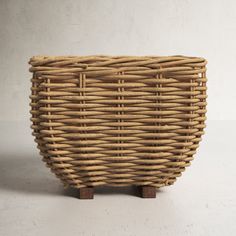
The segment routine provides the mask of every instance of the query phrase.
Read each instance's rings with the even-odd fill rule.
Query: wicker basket
[[[180,56],[162,57],[149,56],[145,57],[120,56],[116,57],[104,56],[67,56],[63,57],[37,56],[30,59],[31,67],[29,71],[33,72],[31,101],[32,127],[34,136],[44,160],[51,169],[62,181],[65,185],[79,188],[103,185],[122,186],[131,185],[159,187],[172,184],[191,162],[203,133],[206,109],[206,60],[202,58]]]

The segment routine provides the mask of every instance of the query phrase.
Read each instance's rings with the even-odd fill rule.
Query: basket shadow
[[[131,197],[137,197],[141,198],[141,191],[140,186],[131,185],[129,186],[116,187],[112,186],[108,186],[104,185],[105,186],[98,186],[94,187],[94,195],[96,199],[96,196],[107,196],[123,196],[125,195]],[[78,198],[79,194],[79,193],[78,189],[69,187],[70,188],[65,188],[63,192],[64,195],[76,198]],[[156,191],[158,195],[162,194],[165,192],[161,189],[157,188]]]
[[[108,196],[115,195],[127,195],[137,197],[139,194],[137,187],[133,186],[118,187],[104,186],[96,186],[94,189],[94,193],[95,197],[97,196],[110,195]],[[72,197],[78,197],[78,189],[69,187],[69,188],[64,189],[64,195]]]
[[[0,192],[13,192],[26,194],[49,195],[58,195],[70,197],[78,197],[78,189],[69,187],[65,188],[50,170],[45,165],[42,161],[40,156],[34,153],[33,152],[31,157],[29,154],[19,153],[3,153],[0,159]],[[110,195],[127,195],[135,197],[139,196],[139,189],[135,186],[118,187],[104,186],[99,186],[95,188],[94,194],[99,196]],[[158,192],[161,190],[157,190]]]
[[[24,193],[47,195],[59,195],[63,194],[64,188],[51,172],[46,168],[39,155],[31,154],[35,156],[26,155],[19,153],[6,153],[1,155],[0,162],[0,190],[3,191],[13,192]]]

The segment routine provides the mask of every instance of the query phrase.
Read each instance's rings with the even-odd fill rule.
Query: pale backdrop
[[[28,120],[29,116],[28,109],[30,86],[30,75],[27,62],[32,55],[72,55],[104,54],[121,55],[169,55],[180,54],[205,57],[208,62],[209,93],[208,120],[236,120],[236,95],[235,91],[236,83],[234,72],[236,64],[236,2],[232,0],[199,0],[127,0],[123,1],[115,0],[80,0],[76,1],[52,0],[48,1],[44,0],[0,0],[0,69],[1,73],[0,80],[0,105],[1,109],[0,120],[6,121],[13,120]]]

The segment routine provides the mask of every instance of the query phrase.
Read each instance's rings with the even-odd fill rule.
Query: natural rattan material
[[[117,57],[101,56],[75,56],[57,57],[37,56],[30,59],[31,66],[30,70],[33,74],[32,83],[31,108],[33,133],[44,160],[51,169],[65,184],[79,188],[87,186],[110,185],[116,186],[133,185],[146,185],[158,187],[172,184],[191,162],[203,133],[206,109],[206,61],[202,58],[178,56],[166,57],[139,57],[121,56]]]

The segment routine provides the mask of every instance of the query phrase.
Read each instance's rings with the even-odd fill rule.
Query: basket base
[[[83,187],[85,188],[80,188],[79,191],[79,199],[93,199],[94,197],[94,188],[92,187]]]
[[[156,198],[156,187],[148,186],[141,186],[139,187],[140,189],[140,194],[142,198]]]
[[[156,198],[156,187],[150,186],[138,186],[138,195],[143,198]],[[78,188],[79,195],[79,199],[93,199],[94,197],[94,187],[84,187],[79,189]]]

